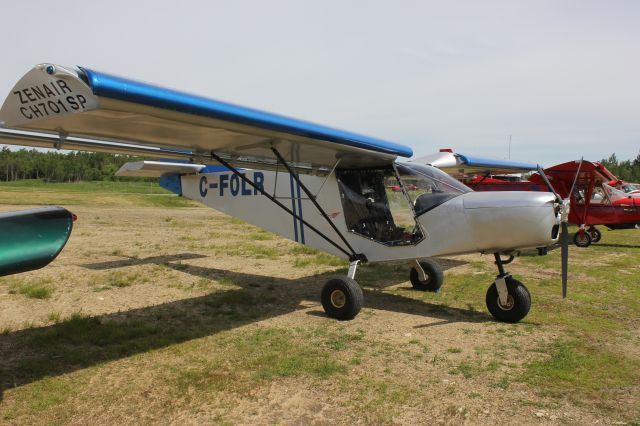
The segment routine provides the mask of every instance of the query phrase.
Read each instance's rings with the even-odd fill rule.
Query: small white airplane
[[[415,289],[436,291],[442,284],[442,270],[430,257],[478,252],[494,254],[499,274],[487,291],[486,304],[491,314],[499,321],[516,322],[527,316],[531,305],[530,292],[504,269],[501,254],[529,248],[545,248],[556,243],[567,206],[554,194],[542,192],[474,192],[434,166],[395,160],[414,155],[409,147],[117,77],[83,68],[69,68],[51,64],[39,64],[18,81],[0,109],[0,142],[9,144],[142,155],[166,160],[126,163],[117,174],[123,176],[160,176],[160,184],[169,190],[297,242],[349,260],[348,276],[331,278],[322,289],[321,302],[328,316],[343,320],[355,318],[363,304],[363,292],[354,279],[358,265],[363,262],[405,262],[411,265],[410,280]],[[563,261],[563,284],[566,288],[566,265]]]

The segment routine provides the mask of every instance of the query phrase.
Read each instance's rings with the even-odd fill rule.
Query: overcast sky
[[[509,135],[512,135],[511,159],[551,165],[581,157],[596,161],[614,152],[622,159],[636,158],[640,149],[640,1],[414,1],[143,1],[13,1],[2,2],[0,99],[4,99],[15,82],[35,64],[45,62],[86,67],[381,138],[411,146],[418,157],[448,147],[470,155],[507,159]]]

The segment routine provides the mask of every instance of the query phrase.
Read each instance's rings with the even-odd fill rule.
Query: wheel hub
[[[345,293],[341,290],[336,289],[331,292],[330,297],[331,304],[336,308],[339,309],[344,307],[346,303],[346,297]]]
[[[507,311],[511,310],[514,307],[515,303],[513,296],[510,293],[507,298],[506,304],[501,304],[499,296],[497,300],[497,304],[502,310]]]

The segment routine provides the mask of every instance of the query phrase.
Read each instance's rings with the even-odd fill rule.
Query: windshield
[[[619,188],[626,193],[631,193],[640,190],[640,184],[626,183]]]
[[[413,203],[416,215],[420,215],[455,197],[464,193],[471,192],[470,188],[435,167],[418,164],[408,163],[397,164],[397,169],[406,191]]]

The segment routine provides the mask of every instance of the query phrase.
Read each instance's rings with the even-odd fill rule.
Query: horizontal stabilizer
[[[206,165],[198,164],[171,162],[153,161],[140,161],[136,162],[130,162],[126,163],[116,172],[115,176],[136,177],[158,177],[170,175],[174,175],[193,174],[197,173],[205,167]]]

